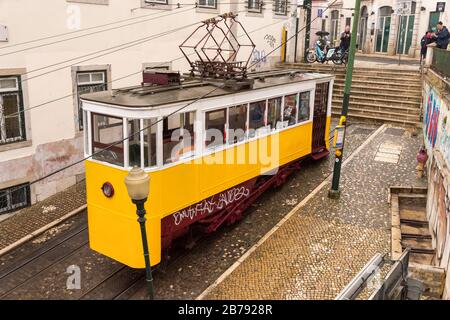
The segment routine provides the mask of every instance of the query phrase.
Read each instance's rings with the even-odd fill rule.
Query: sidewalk
[[[86,203],[86,199],[85,182],[83,181],[67,189],[29,207],[19,210],[10,217],[0,222],[0,255],[2,255],[8,248],[24,238],[28,239],[34,235],[39,234],[44,227],[49,227],[59,222],[59,219],[63,218],[68,215],[76,213],[79,209],[84,207]]]
[[[395,56],[391,56],[379,54],[363,54],[357,53],[355,60],[355,67],[377,68],[386,69],[394,68],[399,69],[409,69],[418,71],[420,67],[420,63],[419,59],[401,56],[399,60],[399,55]]]
[[[352,158],[344,164],[341,180],[341,200],[331,200],[327,196],[330,185],[329,179],[325,182],[291,212],[285,220],[280,223],[201,295],[199,299],[333,299],[367,262],[376,253],[384,254],[390,252],[390,214],[388,201],[389,187],[397,184],[421,186],[426,185],[426,180],[419,180],[415,177],[416,155],[423,139],[421,132],[415,137],[405,130],[400,128],[384,127]],[[398,164],[395,155],[399,151]]]

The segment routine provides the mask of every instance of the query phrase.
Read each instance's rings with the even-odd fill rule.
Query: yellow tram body
[[[159,167],[153,170],[146,170],[150,177],[150,194],[145,205],[147,221],[146,225],[151,265],[155,265],[161,262],[161,222],[163,218],[241,183],[296,160],[312,154],[313,132],[313,121],[307,121],[279,131],[275,134],[264,135],[205,155],[199,155],[172,165]],[[90,159],[85,162],[86,172],[89,236],[90,246],[93,250],[134,268],[145,268],[144,262],[141,237],[135,207],[130,201],[124,181],[130,167],[122,167]],[[83,96],[83,109],[87,112],[97,112],[107,115],[108,109],[104,100],[98,99],[96,94]],[[276,143],[277,161],[269,164],[260,159],[249,161],[252,153],[263,145],[269,148]],[[328,101],[324,137],[324,144],[329,150],[330,112],[330,101]],[[333,77],[316,75],[306,79],[315,85],[318,80],[329,83],[329,90],[332,91]],[[101,189],[106,180],[114,187],[114,196],[106,197]],[[226,158],[234,156],[236,160],[243,151],[246,156],[245,160],[238,163],[227,163]],[[86,130],[86,150],[90,148],[90,130]],[[85,113],[85,126],[90,127],[89,114]],[[100,107],[99,111],[94,110],[96,102]],[[87,155],[93,151],[87,150]]]

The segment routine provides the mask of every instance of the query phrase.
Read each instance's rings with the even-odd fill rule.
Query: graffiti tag
[[[173,214],[174,220],[175,225],[179,225],[183,220],[188,219],[193,220],[197,217],[207,215],[219,210],[221,210],[225,208],[229,205],[236,202],[249,196],[250,192],[249,188],[243,187],[236,187],[228,190],[221,193],[217,196],[213,196],[198,203],[187,208],[177,212]]]

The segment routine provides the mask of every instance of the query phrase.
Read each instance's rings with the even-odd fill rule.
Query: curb
[[[314,196],[326,185],[328,184],[333,174],[334,173],[330,173],[320,184],[282,219],[254,245],[232,265],[212,284],[201,293],[195,300],[202,300],[216,287],[222,282],[261,245],[274,233],[293,215],[301,208]],[[387,125],[383,124],[373,133],[347,158],[346,158],[342,164],[342,168],[348,163],[368,144],[380,133],[385,129]]]
[[[36,230],[15,242],[0,250],[0,257],[5,254],[26,242],[37,236],[41,234],[60,223],[65,220],[86,209],[87,205],[86,204],[82,206],[53,221],[50,223]]]

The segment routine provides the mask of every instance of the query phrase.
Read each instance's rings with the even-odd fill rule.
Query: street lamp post
[[[128,175],[125,179],[125,183],[130,197],[133,203],[136,205],[138,218],[137,221],[139,222],[140,226],[146,272],[146,280],[149,296],[152,301],[154,297],[153,281],[150,262],[148,245],[145,224],[146,220],[145,216],[146,212],[144,205],[147,199],[150,189],[150,178],[142,169],[135,166],[130,171]]]

